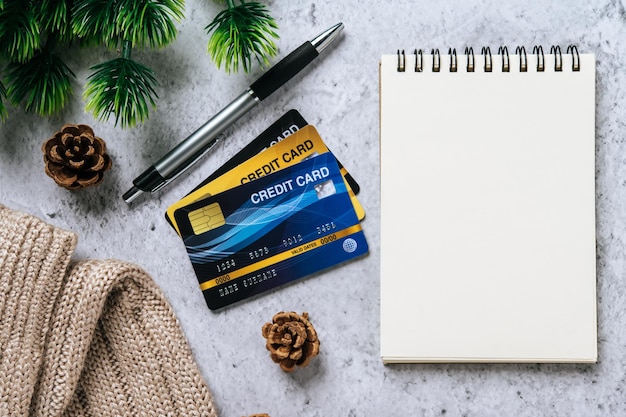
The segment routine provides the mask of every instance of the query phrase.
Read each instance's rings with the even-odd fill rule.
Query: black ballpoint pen
[[[303,44],[267,71],[244,92],[198,129],[175,147],[133,181],[134,186],[123,195],[123,199],[129,203],[145,192],[153,193],[159,190],[177,177],[190,167],[215,146],[222,132],[303,69],[321,53],[327,46],[335,40],[343,28],[343,23],[338,23],[311,40]]]

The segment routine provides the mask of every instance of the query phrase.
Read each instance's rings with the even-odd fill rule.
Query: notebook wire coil
[[[494,72],[494,58],[489,47],[481,47],[482,72]],[[499,46],[497,54],[500,58],[501,65],[500,72],[510,72],[512,64],[507,46]],[[536,63],[535,72],[545,72],[546,66],[544,51],[542,46],[536,45],[532,50]],[[554,57],[553,68],[555,72],[563,72],[563,56],[560,46],[551,46],[549,55]],[[519,72],[528,72],[528,57],[524,46],[517,46],[514,53],[519,63]],[[465,72],[476,72],[476,60],[473,47],[466,47],[463,54],[466,62]],[[570,55],[572,62],[571,71],[580,71],[580,59],[578,48],[574,45],[568,45],[565,55]],[[417,72],[423,72],[425,68],[424,52],[420,49],[414,49],[412,53],[415,57],[412,71]],[[432,58],[430,68],[431,72],[442,72],[442,58],[439,49],[431,49],[430,54]],[[456,48],[448,48],[449,63],[448,71],[454,73],[459,71],[459,61]],[[397,72],[406,72],[408,63],[405,51],[398,49],[397,53],[398,59]]]

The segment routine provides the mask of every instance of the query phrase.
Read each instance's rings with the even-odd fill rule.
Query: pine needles
[[[111,48],[115,48],[118,42],[118,33],[116,30],[117,0],[76,0],[73,7],[71,20],[72,32],[87,45],[97,45],[102,43]]]
[[[50,33],[55,33],[62,41],[67,42],[71,41],[72,37],[72,33],[69,19],[71,6],[73,2],[70,0],[63,0],[59,1],[55,0],[41,0],[39,6],[35,8],[36,17],[42,28]]]
[[[149,110],[148,102],[154,108],[157,95],[155,90],[156,80],[151,69],[128,58],[122,57],[91,67],[95,72],[89,77],[84,96],[89,97],[86,109],[94,114],[97,118],[105,120],[114,114],[116,125],[119,121],[122,127],[133,126],[137,123],[148,118]]]
[[[2,121],[6,120],[7,115],[7,111],[3,101],[6,97],[6,90],[2,82],[0,80],[0,121]],[[0,4],[1,2],[3,0],[0,0]]]
[[[72,28],[75,34],[91,43],[95,42],[102,42],[109,47],[114,48],[120,45],[122,41],[129,40],[134,47],[145,47],[158,48],[166,46],[175,39],[177,32],[175,24],[183,19],[184,5],[184,0],[75,0],[72,21]]]
[[[210,35],[213,31],[208,44],[208,52],[219,69],[223,64],[226,72],[237,71],[240,65],[243,67],[244,72],[248,72],[251,66],[252,57],[256,59],[260,65],[265,66],[269,64],[269,58],[277,55],[277,48],[273,40],[279,38],[275,30],[279,27],[263,5],[257,2],[247,2],[240,0],[240,4],[235,6],[234,1],[228,1],[228,8],[218,14],[212,22],[205,28]]]
[[[7,78],[8,87],[5,94],[15,106],[25,101],[25,111],[33,111],[43,116],[48,116],[52,115],[65,106],[72,93],[70,77],[75,77],[69,67],[57,56],[48,50],[44,50],[25,63],[15,63],[9,64]]]
[[[102,120],[106,120],[114,114],[116,126],[119,122],[122,127],[132,127],[148,118],[150,108],[156,108],[156,88],[157,82],[151,69],[131,59],[131,48],[138,47],[161,48],[174,41],[177,33],[175,22],[182,20],[184,4],[182,0],[76,0],[72,22],[73,32],[92,43],[101,42],[110,47],[122,46],[124,56],[90,67],[94,72],[89,78],[83,95],[87,102],[86,109]]]
[[[128,4],[123,4],[116,22],[119,28],[123,38],[132,42],[133,46],[157,48],[166,46],[175,39],[177,30],[173,22],[182,20],[184,4],[182,0],[165,0],[161,1],[139,0],[127,0],[122,2]]]
[[[131,58],[131,50],[137,48],[157,49],[171,44],[177,36],[176,24],[184,18],[184,0],[0,0],[0,65],[0,99],[0,122],[7,118],[7,102],[43,116],[53,115],[64,108],[73,94],[72,85],[75,75],[56,52],[57,48],[75,44],[86,46],[103,45],[112,50],[122,50],[122,55],[92,66],[83,94],[87,110],[100,120],[107,120],[112,117],[123,127],[131,127],[146,120],[151,109],[156,107],[158,82],[152,70]],[[247,73],[255,60],[261,65],[269,65],[269,59],[277,54],[277,25],[265,6],[257,2],[226,0],[227,9],[218,14],[206,28],[209,34],[208,53],[220,69],[222,65],[227,72],[236,72],[240,66]]]
[[[0,54],[11,57],[13,61],[23,62],[33,57],[40,46],[40,29],[33,10],[28,1],[10,0],[5,0],[3,7],[0,10],[0,35]]]

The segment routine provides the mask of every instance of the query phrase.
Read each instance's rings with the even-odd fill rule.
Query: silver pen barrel
[[[181,161],[193,160],[203,153],[212,144],[214,139],[218,136],[228,127],[234,125],[235,122],[260,102],[254,97],[252,91],[248,90],[240,95],[207,122],[165,155],[154,165],[155,169],[164,177],[169,177],[180,174]]]

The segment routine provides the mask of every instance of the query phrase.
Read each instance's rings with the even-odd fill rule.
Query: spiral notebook
[[[414,51],[383,55],[380,64],[381,218],[381,354],[384,362],[593,362],[597,361],[595,235],[595,57],[590,54],[579,54],[576,47],[543,49],[537,46],[530,52],[521,47],[510,53],[506,47],[492,54],[488,47],[476,53],[468,47],[462,54],[450,49],[447,53]]]

